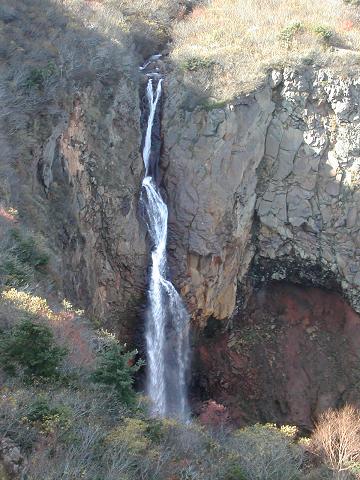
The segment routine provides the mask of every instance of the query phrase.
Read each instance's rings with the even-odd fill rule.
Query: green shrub
[[[134,361],[137,351],[125,352],[123,346],[118,343],[110,345],[101,353],[98,366],[94,373],[92,375],[92,380],[97,383],[113,387],[116,394],[120,401],[129,406],[133,404],[135,399],[135,393],[133,389],[134,375],[144,363],[142,360]]]
[[[16,287],[20,287],[29,284],[33,276],[33,272],[32,268],[28,265],[24,264],[16,257],[10,254],[4,256],[0,264],[0,276],[1,276],[3,285]]]
[[[211,67],[214,63],[213,60],[197,57],[191,57],[193,58],[189,58],[183,62],[182,67],[186,70],[191,71],[195,71],[197,70]]]
[[[217,109],[221,109],[225,108],[229,101],[225,100],[221,101],[216,101],[206,100],[201,103],[202,107],[207,111],[211,111]]]
[[[7,373],[15,375],[18,369],[23,370],[24,376],[28,379],[45,379],[58,377],[59,374],[58,369],[62,360],[66,353],[65,349],[60,347],[55,344],[52,332],[48,326],[44,325],[38,324],[29,319],[25,319],[20,324],[16,326],[9,332],[3,334],[0,338],[0,358],[2,362],[2,367]]]
[[[30,72],[26,80],[24,85],[26,89],[37,88],[42,89],[47,79],[56,73],[56,66],[53,61],[48,63],[47,65],[41,68],[33,68]]]
[[[13,246],[11,250],[14,256],[18,258],[20,262],[30,265],[36,269],[38,269],[46,265],[49,260],[49,256],[38,247],[34,238],[30,236],[26,236],[22,234],[19,230],[13,229],[10,233],[10,237],[14,242]]]
[[[314,28],[315,33],[317,34],[324,43],[328,44],[333,36],[333,32],[327,27],[320,25]]]
[[[30,406],[29,411],[23,419],[24,421],[33,425],[39,428],[41,432],[46,434],[51,433],[57,428],[64,429],[68,428],[71,424],[70,417],[70,409],[63,405],[52,407],[49,405],[45,398],[40,397]]]
[[[162,421],[154,418],[148,420],[147,425],[146,432],[146,436],[152,441],[150,442],[159,443],[164,440],[165,435],[164,426]]]
[[[284,42],[289,47],[294,38],[296,34],[301,32],[303,28],[303,26],[301,22],[295,22],[290,25],[286,28],[282,30],[279,36],[279,39]]]
[[[5,243],[4,253],[1,257],[0,264],[0,275],[3,285],[17,287],[26,285],[31,283],[36,272],[43,272],[45,267],[49,261],[49,256],[38,244],[35,238],[30,235],[26,235],[18,229],[11,229],[8,233],[8,237]]]

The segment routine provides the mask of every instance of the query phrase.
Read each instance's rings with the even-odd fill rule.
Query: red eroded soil
[[[198,372],[194,390],[202,400],[211,399],[224,406],[235,424],[241,425],[258,421],[294,424],[309,430],[319,413],[327,408],[339,406],[347,402],[360,406],[360,317],[346,302],[340,294],[315,288],[306,288],[286,283],[272,283],[253,294],[245,311],[235,319],[232,327],[228,332],[218,331],[209,335],[200,335],[194,363]]]

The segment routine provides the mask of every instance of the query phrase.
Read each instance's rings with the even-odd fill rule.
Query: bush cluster
[[[257,424],[233,431],[222,428],[209,430],[195,421],[185,425],[170,419],[155,419],[148,416],[145,404],[133,389],[134,375],[144,362],[136,360],[136,351],[126,351],[114,336],[102,331],[98,344],[100,348],[97,360],[90,375],[75,378],[71,384],[57,381],[65,353],[64,349],[56,344],[53,334],[45,322],[47,317],[35,320],[27,318],[1,334],[0,353],[2,367],[8,372],[7,387],[2,387],[0,398],[0,431],[17,443],[28,456],[27,479],[32,480],[39,478],[54,480],[61,478],[92,480],[175,480],[305,480],[356,479],[360,468],[360,411],[348,406],[339,411],[330,411],[321,416],[312,437],[306,441],[300,438],[296,427]],[[26,380],[25,384],[21,382],[21,377],[11,377],[17,372],[23,372]]]
[[[56,378],[59,374],[59,368],[62,360],[66,353],[66,350],[56,345],[51,329],[46,325],[34,322],[26,317],[23,321],[8,332],[3,333],[0,339],[0,357],[2,361],[2,368],[8,373],[14,375],[20,370],[24,375],[27,380]]]
[[[209,59],[196,57],[194,57],[186,59],[182,65],[185,70],[191,71],[195,71],[201,69],[205,69],[210,67],[213,65],[214,61]]]
[[[57,430],[65,430],[71,426],[71,410],[67,407],[63,405],[50,406],[45,396],[42,396],[37,399],[30,405],[27,414],[23,417],[23,421],[39,428],[40,433],[49,434]]]
[[[1,248],[0,257],[0,284],[8,286],[14,286],[16,287],[28,285],[33,281],[36,276],[45,272],[45,268],[49,261],[49,256],[44,249],[31,234],[27,234],[16,228],[11,228],[7,233],[7,237]]]
[[[125,351],[123,346],[118,343],[114,343],[106,348],[100,355],[98,365],[92,376],[92,380],[97,383],[114,388],[115,393],[121,402],[129,406],[133,405],[135,401],[135,393],[133,389],[134,375],[145,363],[141,360],[133,360],[137,354],[136,350],[128,352]]]

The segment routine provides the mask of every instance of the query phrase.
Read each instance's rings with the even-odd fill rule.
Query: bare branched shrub
[[[317,423],[312,438],[312,449],[323,461],[327,465],[336,472],[347,472],[359,469],[360,465],[360,410],[350,405],[347,405],[339,410],[329,410],[322,414]]]
[[[233,451],[238,457],[238,462],[248,480],[294,480],[299,477],[304,458],[304,451],[302,447],[294,443],[291,435],[288,435],[287,431],[278,429],[273,425],[255,425],[238,431],[228,445],[232,445]]]

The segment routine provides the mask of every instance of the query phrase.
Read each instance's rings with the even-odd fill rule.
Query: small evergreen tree
[[[67,350],[55,344],[53,334],[48,326],[36,323],[29,319],[25,319],[11,331],[4,334],[0,337],[0,357],[3,369],[10,374],[16,374],[18,368],[22,368],[26,378],[52,378],[58,376],[58,368]]]
[[[137,352],[136,350],[127,352],[124,351],[124,347],[118,343],[114,343],[106,348],[101,354],[99,361],[98,367],[92,375],[92,380],[96,383],[112,386],[114,389],[120,401],[129,406],[133,404],[135,399],[135,393],[133,389],[134,379],[134,375],[144,364],[143,360],[134,361]]]

